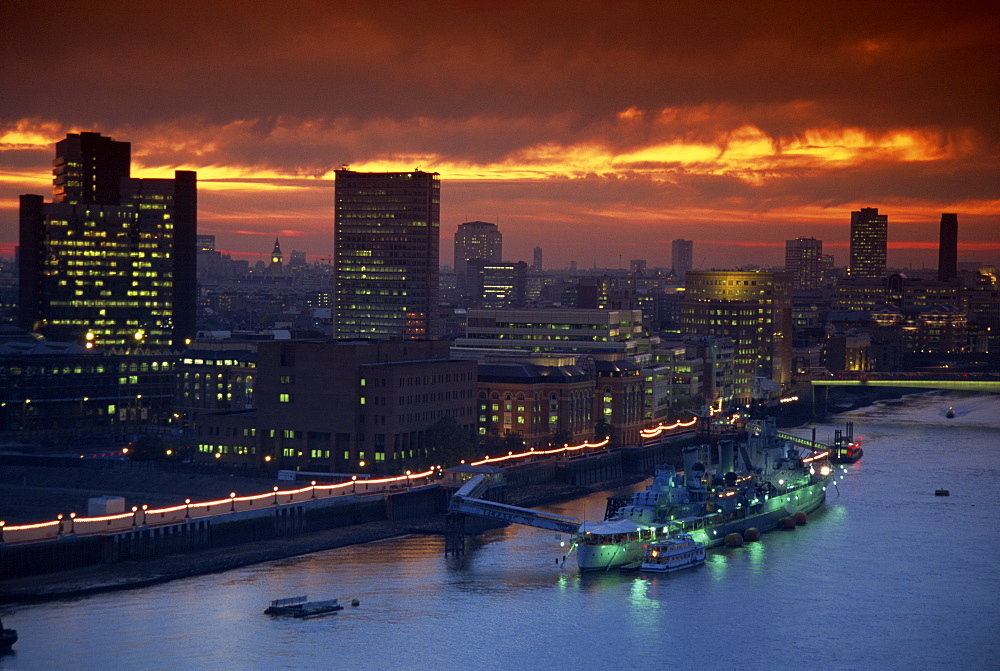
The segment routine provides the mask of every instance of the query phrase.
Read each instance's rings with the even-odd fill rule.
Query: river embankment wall
[[[435,484],[377,496],[346,496],[335,499],[321,499],[159,525],[140,525],[118,533],[82,536],[68,533],[50,541],[22,544],[0,544],[0,580],[127,562],[145,562],[169,555],[202,552],[296,537],[376,522],[399,523],[414,521],[442,520],[452,489]],[[504,485],[492,497],[533,505],[561,500],[599,490],[603,484],[626,484],[648,476],[659,463],[678,463],[682,447],[696,441],[692,435],[650,446],[622,448],[565,460],[550,459],[505,469]],[[476,533],[496,524],[483,523],[468,527]],[[431,530],[443,525],[424,526]]]

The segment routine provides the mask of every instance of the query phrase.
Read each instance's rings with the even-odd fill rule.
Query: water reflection
[[[964,428],[932,417],[940,398],[855,413],[858,431],[868,437],[863,461],[848,467],[847,477],[805,526],[788,533],[771,532],[740,548],[713,548],[705,565],[668,575],[623,574],[615,571],[579,574],[572,556],[561,569],[556,560],[564,554],[552,532],[514,526],[479,536],[463,558],[446,558],[441,537],[413,536],[335,550],[137,590],[57,603],[0,607],[3,622],[20,630],[16,656],[0,657],[0,668],[37,669],[108,668],[391,668],[396,667],[577,669],[583,666],[675,665],[684,668],[993,668],[1000,580],[992,553],[966,550],[992,547],[1000,524],[1000,452],[994,448],[1000,421],[1000,399],[962,401]],[[313,598],[360,598],[362,606],[314,621],[269,619],[261,613],[269,600],[303,593]],[[583,518],[586,511],[603,513],[606,493],[551,508],[551,512]],[[823,640],[798,640],[785,623],[821,623]],[[936,487],[949,487],[952,497],[934,497]],[[962,561],[941,562],[959,551]]]

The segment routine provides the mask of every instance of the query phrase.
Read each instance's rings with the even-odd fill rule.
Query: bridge
[[[484,494],[488,486],[485,476],[477,474],[452,496],[448,506],[446,537],[446,554],[458,555],[464,553],[464,516],[470,515],[546,529],[568,534],[576,534],[582,522],[574,518],[486,500],[478,497]]]
[[[814,415],[818,410],[825,414],[830,387],[875,387],[929,389],[976,392],[1000,393],[1000,373],[971,373],[951,372],[931,373],[925,372],[903,373],[868,372],[843,372],[824,377],[818,377],[810,380],[812,395],[812,404]]]

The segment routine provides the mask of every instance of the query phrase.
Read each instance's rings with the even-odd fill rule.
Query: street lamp
[[[276,484],[273,488],[274,496],[273,505],[277,506],[277,504],[278,492],[279,488]]]
[[[148,506],[147,504],[143,504],[141,507],[143,514],[143,521],[142,525],[145,526],[147,522],[146,513]]]
[[[132,506],[133,517],[133,521],[132,525],[133,527],[137,526],[137,516],[138,506]]]
[[[71,535],[75,533],[75,525],[74,521],[76,516],[76,512],[72,512],[69,514],[70,522],[70,532],[69,532]]]
[[[311,491],[311,498],[315,500],[315,492],[316,482],[314,479],[311,483],[312,490]]]
[[[356,475],[352,475],[352,494],[356,494],[356,487],[357,477]]]
[[[230,493],[231,503],[231,512],[235,512],[235,499],[236,495],[234,491]]]
[[[62,537],[63,533],[63,523],[62,521],[64,516],[61,513],[57,515],[58,524],[58,528],[57,535]]]
[[[407,488],[411,487],[410,486],[410,479],[411,471],[407,470],[405,474],[406,474],[406,478]]]
[[[3,529],[5,525],[5,521],[1,520],[0,521],[0,545],[4,545],[3,533]]]
[[[190,517],[190,508],[191,498],[186,498],[185,501],[186,508],[185,519],[189,519]]]

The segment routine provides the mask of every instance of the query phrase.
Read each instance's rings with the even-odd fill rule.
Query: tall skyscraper
[[[734,341],[734,393],[743,403],[749,403],[754,393],[755,377],[765,377],[782,386],[791,383],[791,353],[792,331],[791,300],[791,276],[786,272],[742,271],[690,271],[685,282],[685,293],[681,303],[681,325],[684,332],[704,336],[728,336]]]
[[[433,334],[432,320],[438,306],[439,268],[440,183],[438,174],[419,171],[395,173],[368,173],[356,172],[346,169],[336,170],[335,187],[334,275],[334,335],[339,338],[426,338]]]
[[[848,276],[874,279],[881,278],[886,272],[887,229],[888,219],[887,215],[880,215],[877,208],[861,208],[859,212],[851,212],[850,261],[847,271]]]
[[[543,269],[543,251],[542,247],[536,246],[533,251],[533,259],[532,270],[536,272],[541,272]]]
[[[941,216],[939,246],[938,279],[942,281],[957,278],[957,254],[958,232],[958,221],[956,213],[943,213]]]
[[[20,196],[20,222],[19,323],[22,328],[38,331],[54,340],[86,342],[90,346],[182,346],[195,336],[197,205],[196,173],[177,170],[173,179],[135,179],[130,177],[130,144],[91,132],[69,135],[55,146],[53,203],[44,203],[41,195]]]
[[[468,282],[467,264],[469,260],[478,259],[493,263],[500,263],[502,259],[502,236],[496,224],[479,221],[460,223],[454,237],[454,267],[456,275],[456,284],[462,292],[469,293]]]
[[[672,266],[674,275],[683,280],[686,276],[687,272],[691,270],[693,266],[693,244],[692,240],[676,239],[672,243]]]
[[[800,237],[793,240],[786,240],[785,259],[785,270],[792,275],[793,289],[808,289],[820,287],[822,278],[822,241],[814,238]]]

